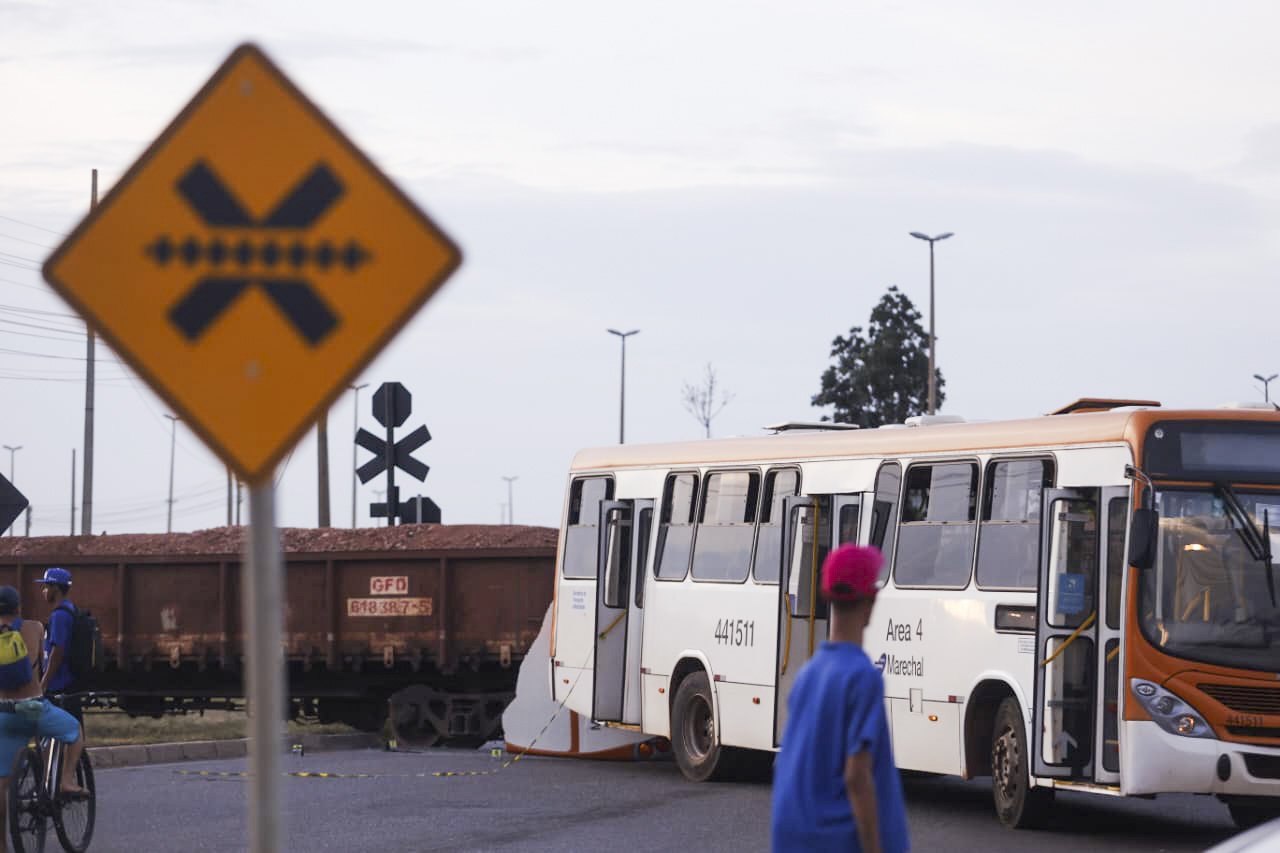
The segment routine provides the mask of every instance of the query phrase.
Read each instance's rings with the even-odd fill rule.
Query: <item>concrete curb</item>
[[[88,751],[95,769],[117,768],[176,762],[241,758],[248,755],[248,741],[244,739],[213,741],[196,741],[175,743],[105,747],[90,747]],[[380,734],[353,733],[349,734],[307,734],[286,737],[286,750],[291,751],[295,745],[300,745],[305,753],[377,748],[382,748],[384,744]]]

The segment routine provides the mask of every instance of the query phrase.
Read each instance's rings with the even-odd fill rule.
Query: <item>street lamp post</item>
[[[1262,382],[1264,391],[1264,401],[1268,403],[1270,402],[1269,395],[1269,383],[1279,377],[1280,377],[1280,374],[1272,374],[1271,376],[1265,377],[1259,374],[1254,374],[1252,377]]]
[[[928,415],[936,414],[936,352],[934,283],[935,279],[934,266],[934,243],[954,236],[953,232],[947,232],[931,237],[919,232],[910,232],[910,236],[929,242],[930,260],[929,334],[930,345],[928,375]]]
[[[514,524],[513,499],[513,484],[518,478],[518,476],[503,476],[502,479],[506,481],[508,486],[507,518],[508,524]]]
[[[354,436],[358,432],[359,394],[360,390],[367,386],[368,382],[358,385],[347,386],[354,392],[353,419],[353,455],[351,489],[352,502],[351,521],[352,528],[357,528],[357,485],[358,479],[356,473],[358,464],[357,446],[354,442]]]
[[[176,439],[176,423],[180,420],[177,416],[166,414],[163,416],[171,420],[171,446],[169,480],[168,493],[167,528],[166,533],[172,533],[172,524],[174,499],[173,495],[174,489],[174,474]]]
[[[639,329],[623,332],[610,328],[608,332],[613,335],[618,336],[621,342],[621,372],[620,395],[620,405],[619,444],[625,444],[625,347],[627,338],[638,333]]]
[[[17,451],[22,449],[22,446],[15,446],[3,445],[3,448],[10,452],[10,483],[16,486],[15,471],[15,456]],[[10,535],[13,536],[15,535],[16,522],[10,529]]]

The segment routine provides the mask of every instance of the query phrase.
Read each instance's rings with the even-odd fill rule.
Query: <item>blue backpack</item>
[[[18,619],[13,625],[0,625],[0,689],[11,691],[19,689],[33,681],[34,675],[28,649],[20,630],[22,620]]]

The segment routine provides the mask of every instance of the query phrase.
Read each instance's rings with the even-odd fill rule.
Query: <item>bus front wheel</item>
[[[1041,787],[1032,788],[1029,783],[1029,766],[1031,757],[1020,708],[1015,698],[1009,697],[1003,700],[996,713],[992,739],[992,753],[991,758],[993,798],[997,816],[1004,825],[1010,828],[1027,828],[1042,824],[1047,817],[1053,802],[1053,790]]]

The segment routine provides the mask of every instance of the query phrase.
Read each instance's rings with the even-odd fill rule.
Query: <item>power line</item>
[[[0,277],[0,282],[15,286],[35,290],[47,294],[51,294],[51,290],[46,287],[20,282],[10,279]]]
[[[55,235],[61,237],[66,236],[64,233],[29,222],[19,219],[3,215],[0,215],[0,219],[13,222],[19,224]]]
[[[35,329],[40,331],[53,332],[74,336],[77,338],[84,338],[83,332],[62,327],[38,324],[4,318],[0,316],[0,323]]]
[[[40,248],[49,249],[51,250],[55,247],[7,234],[0,231],[0,238],[12,240],[19,242],[36,246]]]
[[[63,343],[79,343],[79,341],[65,337],[58,337],[50,335],[45,335],[36,333],[24,332],[0,328],[0,334],[6,334],[55,341]]]
[[[78,315],[57,311],[53,311],[31,308],[23,306],[0,305],[0,311],[12,312],[15,313],[40,315],[58,318],[65,318],[73,320],[79,323],[83,322]]]
[[[13,349],[0,346],[0,353],[17,356],[61,360],[69,360],[83,363],[87,359],[83,356],[69,356]],[[95,363],[116,364],[124,364],[118,359],[103,356],[95,357]]]
[[[39,266],[42,262],[39,260],[16,254],[2,251],[0,251],[0,255],[17,260],[29,262]]]
[[[75,378],[29,375],[0,375],[0,381],[28,381],[57,382],[83,384],[83,376]],[[128,377],[122,376],[118,377],[104,377],[101,381],[116,386],[128,379]]]

